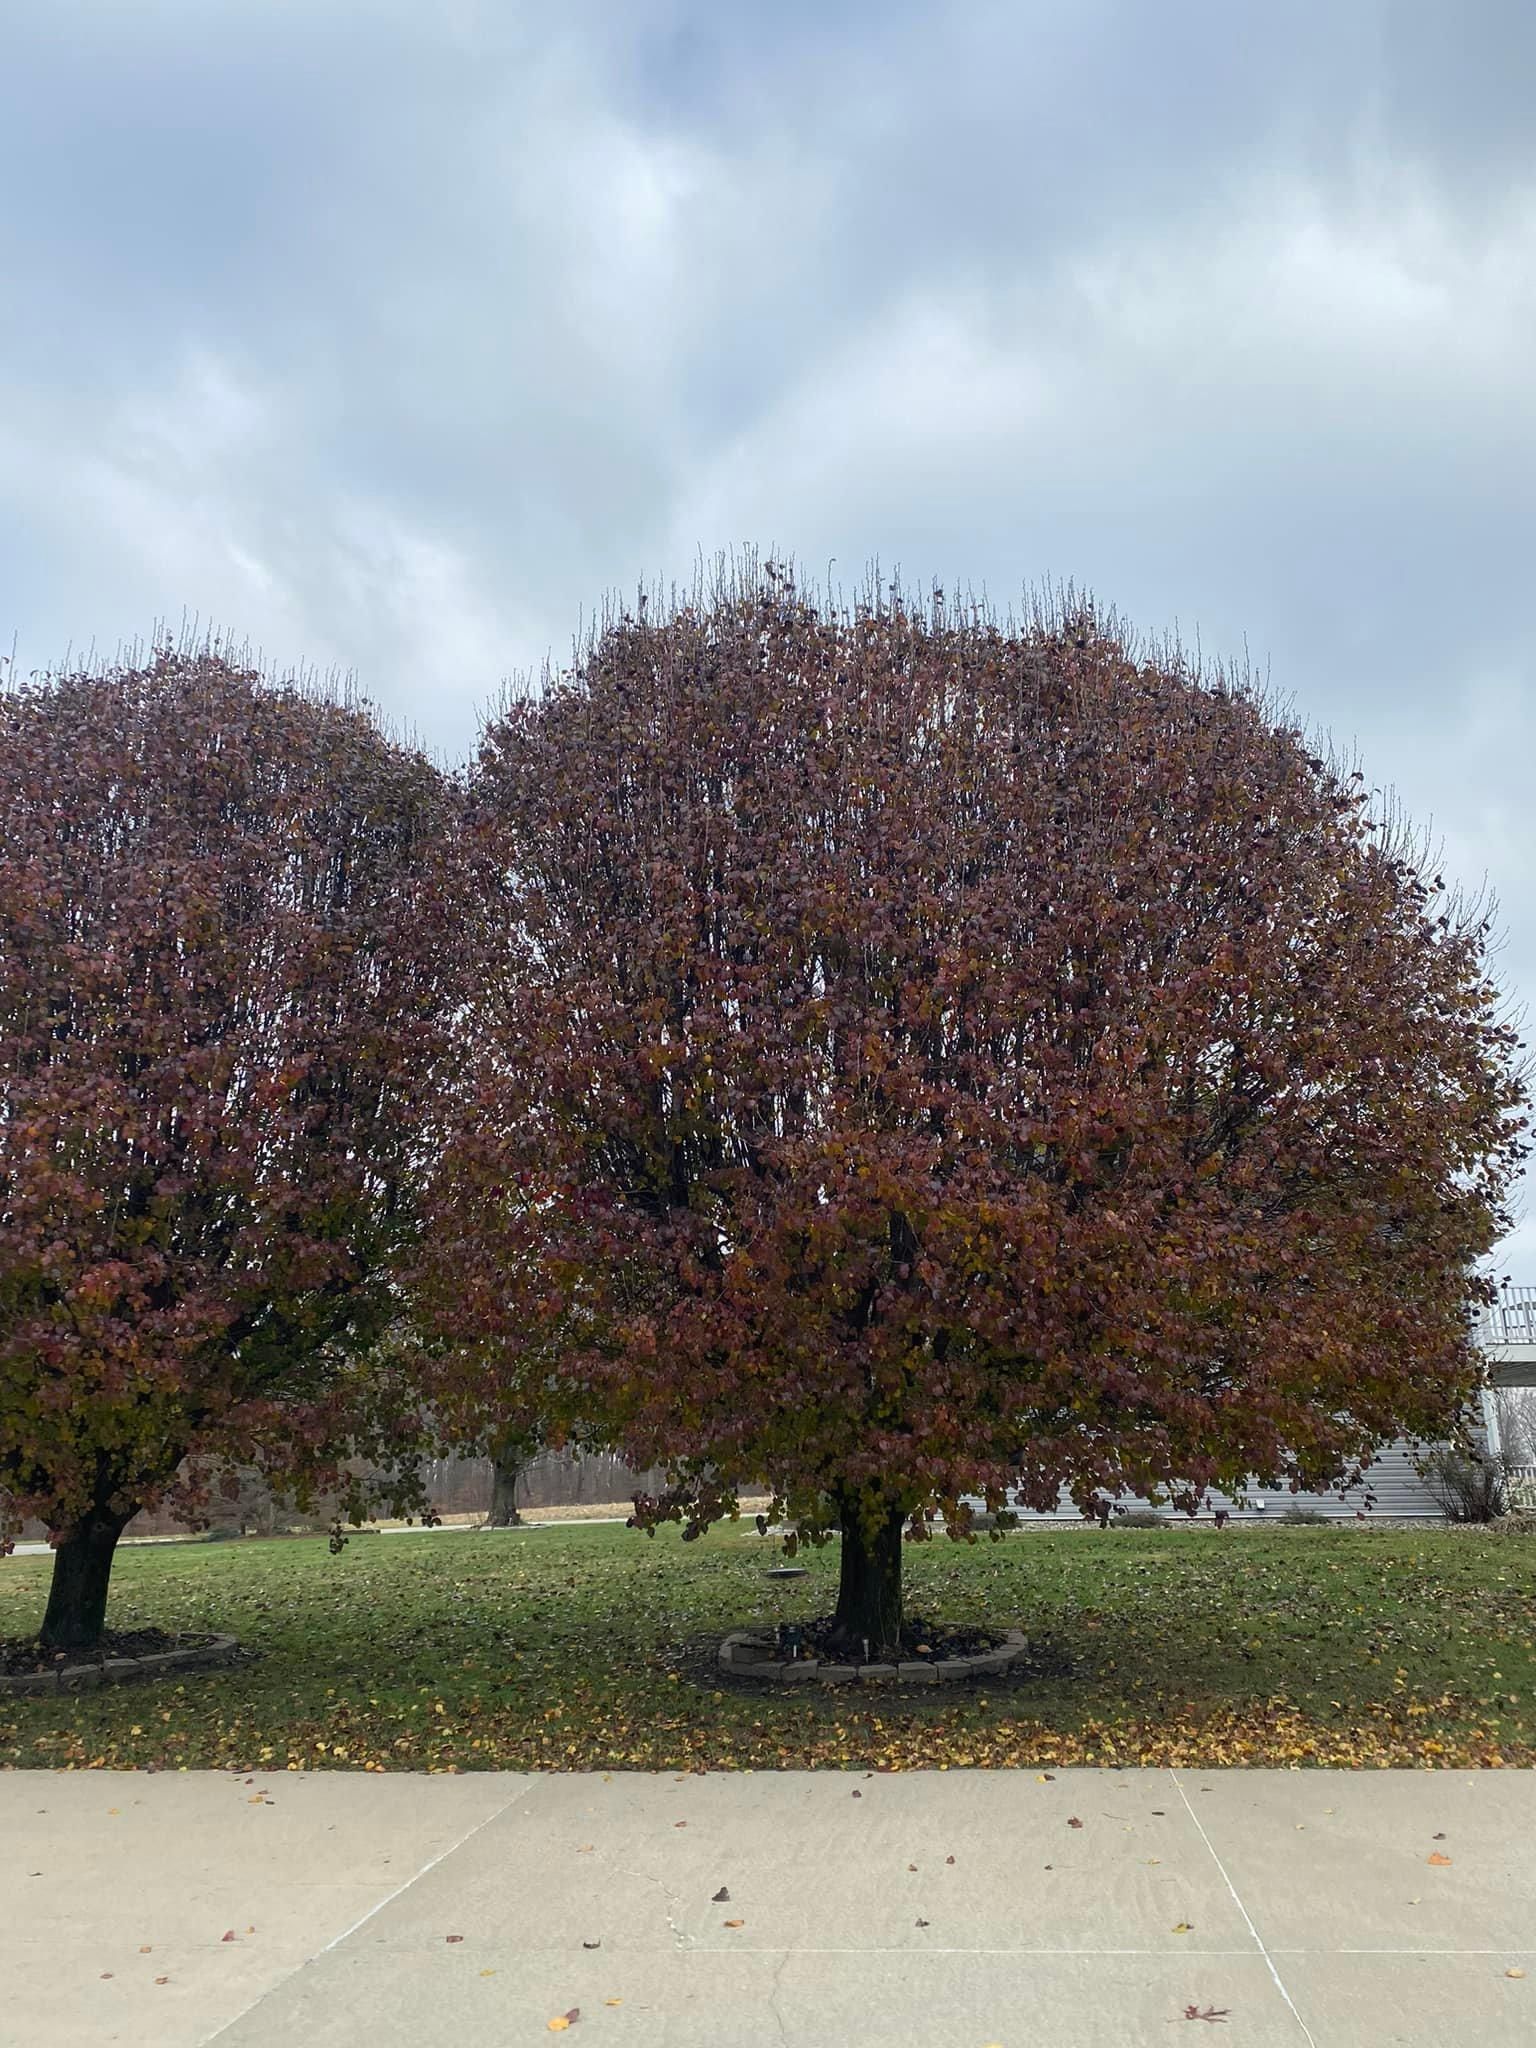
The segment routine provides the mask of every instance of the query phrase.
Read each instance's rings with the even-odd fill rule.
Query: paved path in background
[[[485,1533],[479,1520],[465,1523],[444,1523],[425,1526],[388,1525],[379,1527],[374,1533],[385,1535],[471,1533],[515,1534],[518,1530],[499,1530]],[[525,1521],[517,1526],[521,1529],[567,1529],[580,1526],[627,1523],[628,1515],[583,1515],[547,1521]],[[122,1548],[170,1544],[204,1544],[207,1538],[197,1534],[169,1535],[125,1539]],[[11,1555],[41,1555],[50,1553],[52,1546],[44,1541],[16,1542]],[[363,1532],[349,1531],[354,1536]]]
[[[1226,2048],[1529,2047],[1536,2038],[1536,1773],[1061,1770],[1044,1782],[1032,1771],[664,1775],[0,1774],[0,2041],[18,2048],[203,2048],[521,2048],[550,2040],[549,2020],[579,2007],[572,2048],[1078,2048]]]

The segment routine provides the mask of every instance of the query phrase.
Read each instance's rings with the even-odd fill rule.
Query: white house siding
[[[1309,1510],[1332,1520],[1353,1521],[1365,1506],[1367,1491],[1374,1496],[1374,1503],[1367,1511],[1372,1520],[1440,1520],[1443,1512],[1412,1464],[1408,1445],[1398,1442],[1381,1451],[1370,1469],[1366,1483],[1345,1494],[1291,1493],[1283,1489],[1251,1488],[1247,1507],[1214,1490],[1200,1519],[1209,1519],[1216,1509],[1226,1507],[1233,1521],[1259,1522],[1276,1520],[1289,1509]],[[1054,1521],[1081,1522],[1084,1517],[1064,1488],[1056,1508],[1048,1513],[1019,1511],[1021,1525]],[[1127,1510],[1148,1509],[1152,1504],[1143,1497],[1123,1493],[1115,1504]],[[1161,1511],[1173,1519],[1186,1519],[1165,1506]]]
[[[1252,1488],[1245,1508],[1221,1493],[1213,1493],[1201,1519],[1208,1519],[1219,1507],[1226,1507],[1233,1521],[1261,1522],[1277,1520],[1289,1509],[1306,1509],[1332,1520],[1353,1521],[1363,1509],[1370,1519],[1385,1521],[1442,1521],[1443,1512],[1412,1462],[1414,1453],[1401,1439],[1380,1451],[1363,1484],[1344,1494],[1290,1493],[1282,1489]],[[1536,1385],[1536,1342],[1486,1343],[1490,1388]],[[1081,1522],[1084,1517],[1063,1488],[1057,1508],[1046,1514],[1020,1511],[1020,1523]],[[1151,1503],[1140,1497],[1124,1493],[1115,1504],[1127,1510],[1150,1508]],[[1484,1403],[1485,1422],[1491,1419],[1489,1402]],[[1372,1506],[1365,1508],[1366,1493],[1374,1495]],[[1173,1518],[1177,1511],[1162,1509]],[[980,1509],[979,1497],[971,1503]]]

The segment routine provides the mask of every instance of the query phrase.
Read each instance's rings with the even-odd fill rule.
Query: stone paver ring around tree
[[[69,1692],[170,1676],[179,1672],[219,1668],[237,1662],[244,1653],[236,1638],[226,1634],[213,1634],[167,1648],[134,1655],[107,1655],[95,1658],[60,1656],[32,1670],[0,1674],[0,1695]]]
[[[719,1667],[733,1678],[747,1678],[786,1684],[814,1683],[829,1687],[854,1682],[928,1685],[995,1676],[1007,1670],[1027,1648],[1027,1638],[1021,1630],[1006,1630],[1001,1644],[969,1654],[852,1663],[786,1653],[774,1632],[759,1629],[733,1632],[725,1637],[719,1649]]]

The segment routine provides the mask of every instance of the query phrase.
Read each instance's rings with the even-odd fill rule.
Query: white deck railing
[[[1498,1303],[1484,1310],[1479,1320],[1478,1337],[1483,1346],[1508,1344],[1529,1345],[1536,1344],[1536,1286],[1507,1286],[1502,1289]]]

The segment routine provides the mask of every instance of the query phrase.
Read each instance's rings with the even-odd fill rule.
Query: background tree
[[[404,1500],[416,1417],[413,1385],[377,1346],[397,1308],[390,1264],[413,1233],[445,994],[445,922],[428,898],[449,792],[427,759],[384,738],[363,708],[290,685],[269,685],[210,650],[157,653],[147,666],[43,679],[0,695],[0,1512],[8,1529],[40,1516],[58,1541],[43,1640],[71,1647],[99,1639],[116,1540],[136,1511],[164,1502],[196,1519],[214,1460],[256,1467],[303,1499],[329,1487],[357,1506],[341,1462],[359,1456],[390,1467]]]
[[[840,1635],[889,1647],[901,1638],[901,1535],[923,1538],[934,1509],[964,1534],[968,1493],[995,1509],[1166,1488],[1188,1506],[1208,1487],[1343,1480],[1385,1439],[1451,1431],[1476,1379],[1471,1268],[1508,1225],[1502,1199],[1521,1152],[1523,1087],[1485,964],[1488,917],[1447,897],[1397,825],[1369,819],[1360,777],[1335,769],[1245,683],[1142,657],[1073,595],[1019,628],[934,598],[926,612],[874,586],[849,616],[803,600],[789,571],[754,563],[666,617],[609,613],[572,669],[511,700],[485,733],[469,792],[480,874],[478,993],[464,1032],[478,1075],[454,1170],[476,1189],[440,1225],[461,1326],[500,1338],[505,1373],[543,1325],[566,1318],[561,1398],[605,1416],[634,1464],[666,1464],[672,1484],[637,1513],[699,1532],[761,1474],[776,1488],[773,1512],[815,1539],[841,1526]]]
[[[523,1525],[516,1501],[517,1485],[525,1469],[540,1447],[536,1433],[508,1431],[498,1435],[491,1446],[492,1478],[492,1500],[483,1526],[490,1528],[511,1528]]]

